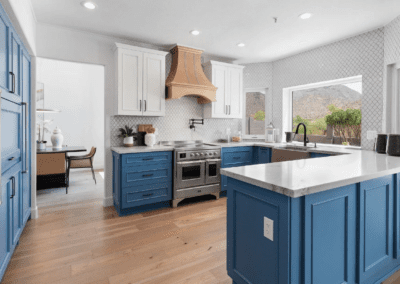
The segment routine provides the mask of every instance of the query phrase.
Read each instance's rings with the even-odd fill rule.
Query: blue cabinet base
[[[145,212],[164,208],[171,207],[170,202],[171,201],[165,201],[157,203],[144,205],[130,208],[126,209],[120,209],[114,201],[114,204],[115,208],[119,216],[125,216],[133,214]]]
[[[227,213],[227,270],[234,283],[241,284],[257,283],[288,284],[318,283],[329,284],[345,283],[350,284],[379,284],[400,269],[400,174],[395,174],[296,198],[293,198],[227,177],[228,190]],[[264,226],[272,224],[272,238],[265,236]]]

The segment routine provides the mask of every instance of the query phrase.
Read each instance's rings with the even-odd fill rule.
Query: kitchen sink
[[[292,150],[299,151],[308,152],[310,148],[309,147],[299,146],[285,146],[281,147],[276,148],[278,149],[288,150]]]

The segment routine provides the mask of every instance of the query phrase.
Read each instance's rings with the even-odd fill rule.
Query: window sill
[[[345,145],[332,144],[316,143],[317,147],[328,147],[345,148],[350,149],[361,150],[362,148],[361,146],[357,146]],[[305,144],[302,142],[294,141],[291,143],[286,143],[289,144],[298,145],[300,146]],[[314,143],[312,142],[310,142],[306,145],[314,145]]]

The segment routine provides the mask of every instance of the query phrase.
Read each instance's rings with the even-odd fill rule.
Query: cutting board
[[[139,125],[138,126],[138,132],[146,132],[147,129],[153,127],[152,124],[141,124]]]

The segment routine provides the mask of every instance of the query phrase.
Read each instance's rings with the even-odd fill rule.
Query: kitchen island
[[[399,232],[400,206],[399,192],[400,172],[400,157],[393,157],[369,151],[326,147],[327,152],[340,154],[330,157],[221,169],[221,174],[227,177],[228,189],[227,262],[228,273],[235,283],[354,283],[380,283],[400,268],[400,236]]]

